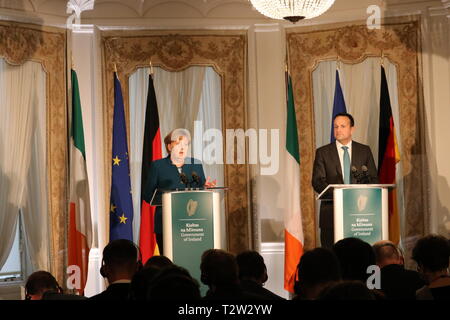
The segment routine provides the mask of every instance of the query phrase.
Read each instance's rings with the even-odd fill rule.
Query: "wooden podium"
[[[333,201],[334,209],[334,243],[344,238],[351,237],[358,238],[372,245],[377,241],[389,239],[388,198],[388,191],[396,186],[393,184],[330,184],[316,199],[324,201]],[[333,199],[326,199],[324,195],[332,188],[333,190]]]

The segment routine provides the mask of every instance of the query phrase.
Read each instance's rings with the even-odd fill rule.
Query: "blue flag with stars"
[[[117,239],[124,239],[133,240],[132,228],[133,212],[129,164],[127,140],[123,100],[120,83],[116,73],[114,73],[114,105],[113,128],[112,155],[112,179],[111,190],[110,213],[110,241]]]

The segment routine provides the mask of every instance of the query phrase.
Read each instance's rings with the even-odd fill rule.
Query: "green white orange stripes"
[[[73,266],[75,265],[79,267],[80,275],[80,281],[74,284],[82,295],[87,279],[89,253],[92,241],[92,229],[89,192],[88,180],[86,166],[86,158],[82,115],[78,83],[76,72],[72,70],[72,119],[70,143],[70,194],[68,240],[68,265]]]
[[[284,219],[285,225],[285,257],[284,280],[284,288],[290,292],[293,292],[294,284],[296,276],[296,269],[303,251],[303,244],[304,240],[301,216],[300,195],[300,159],[296,117],[293,95],[292,83],[289,75],[287,75],[287,84],[288,88],[287,97],[287,113],[286,136],[286,162],[285,166],[286,178],[286,188],[285,192],[286,196],[286,206]]]

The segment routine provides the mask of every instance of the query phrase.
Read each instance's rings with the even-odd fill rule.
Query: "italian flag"
[[[289,74],[287,74],[287,114],[286,137],[286,162],[285,167],[286,177],[286,206],[284,219],[285,225],[285,255],[284,278],[284,288],[288,291],[294,293],[294,285],[296,278],[296,269],[303,252],[303,245],[304,239],[302,226],[300,202],[300,162],[299,147],[297,129],[296,116],[293,95],[292,83]]]
[[[69,217],[68,240],[68,266],[78,266],[79,274],[79,281],[75,281],[74,286],[80,294],[83,294],[86,283],[88,270],[88,261],[89,253],[92,241],[92,228],[90,208],[89,187],[86,166],[86,161],[82,114],[77,76],[75,71],[71,70],[72,84],[72,120],[70,142],[70,194]]]

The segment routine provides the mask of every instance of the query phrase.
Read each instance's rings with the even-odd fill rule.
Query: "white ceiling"
[[[220,21],[219,24],[226,20],[246,20],[266,22],[273,21],[264,17],[253,8],[248,0],[96,0],[94,10],[82,12],[82,23],[94,23],[98,21],[121,24],[133,21],[147,21],[151,19],[161,21],[168,19],[183,19],[187,20],[198,19]],[[366,10],[369,5],[378,5],[382,10],[403,11],[407,12],[419,8],[434,6],[448,6],[448,0],[336,0],[332,8],[319,19],[329,20],[333,17],[345,16],[362,16],[367,15]],[[0,0],[0,13],[31,14],[37,16],[63,20],[70,16],[66,12],[67,0]]]

